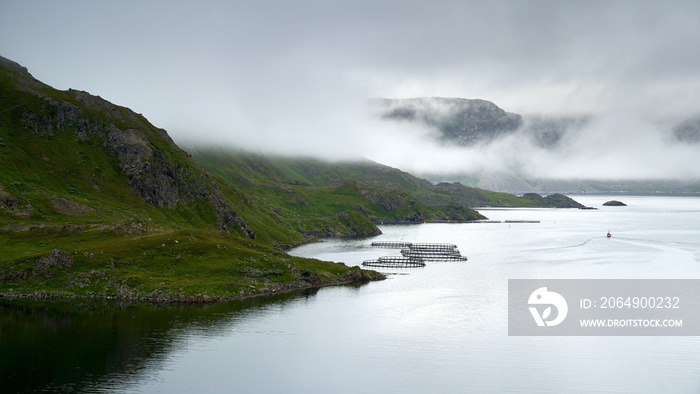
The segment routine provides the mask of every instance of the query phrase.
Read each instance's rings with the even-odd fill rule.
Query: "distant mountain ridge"
[[[586,115],[566,116],[523,115],[507,112],[491,102],[475,99],[432,97],[399,99],[373,99],[369,105],[379,119],[397,124],[411,124],[425,126],[435,131],[439,142],[476,149],[488,149],[489,144],[500,139],[511,138],[507,145],[509,150],[499,151],[501,157],[515,152],[520,155],[535,154],[541,151],[567,156],[571,147],[562,146],[563,141],[577,140],[577,133],[585,133],[595,117]],[[533,193],[639,193],[700,194],[700,180],[651,180],[647,181],[583,179],[551,179],[535,174],[525,174],[515,165],[505,169],[503,165],[490,167],[488,163],[482,163],[483,169],[476,172],[443,174],[437,171],[418,174],[434,183],[445,182],[459,182],[465,185],[483,189],[516,194]],[[693,116],[672,126],[668,138],[682,144],[695,145],[700,144],[700,116]]]
[[[442,132],[445,138],[458,144],[468,146],[493,139],[499,136],[513,132],[522,126],[523,122],[521,115],[506,112],[490,101],[474,99],[430,97],[428,98],[391,99],[375,99],[372,103],[379,112],[379,116],[385,120],[421,122]]]

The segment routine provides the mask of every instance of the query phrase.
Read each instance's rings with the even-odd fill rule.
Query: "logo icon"
[[[536,306],[530,306],[529,309],[538,326],[555,326],[561,323],[566,318],[568,311],[568,305],[565,299],[559,294],[555,292],[547,291],[547,287],[542,287],[535,290],[530,296],[528,300],[528,305],[550,305],[543,310],[541,316]],[[552,314],[552,305],[558,310],[555,318],[551,320],[547,320]]]

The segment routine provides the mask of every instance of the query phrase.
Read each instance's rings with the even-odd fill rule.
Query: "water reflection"
[[[157,370],[168,355],[180,349],[189,337],[214,337],[226,333],[243,320],[254,319],[270,308],[296,302],[303,302],[317,293],[318,289],[300,291],[223,303],[198,305],[169,305],[131,304],[97,300],[61,300],[55,301],[17,300],[0,300],[0,388],[6,393],[33,392],[78,392],[99,388],[107,388],[111,385],[122,386],[127,379],[146,375],[147,370]]]

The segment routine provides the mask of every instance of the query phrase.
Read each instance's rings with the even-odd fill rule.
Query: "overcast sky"
[[[394,165],[412,166],[416,159],[401,156],[394,138],[421,141],[423,130],[393,130],[366,118],[366,99],[374,97],[398,98],[432,96],[488,99],[509,112],[525,114],[591,114],[616,117],[614,122],[596,130],[615,130],[630,123],[638,128],[623,131],[625,136],[646,130],[651,123],[699,114],[700,105],[700,1],[686,1],[472,1],[298,0],[264,1],[20,1],[0,0],[0,54],[27,67],[36,78],[59,89],[81,89],[144,114],[152,123],[167,130],[177,142],[202,141],[281,151],[322,154],[335,157],[365,156]],[[472,154],[438,151],[426,155],[429,161],[449,157],[451,162],[475,160]],[[657,136],[642,139],[655,143]]]

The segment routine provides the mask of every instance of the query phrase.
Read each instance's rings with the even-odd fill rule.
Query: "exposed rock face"
[[[608,201],[603,204],[605,206],[626,206],[626,204],[620,201],[614,200],[610,200],[612,201]]]
[[[356,270],[348,271],[343,275],[345,280],[356,283],[365,282],[371,281],[373,279],[371,275],[367,272],[363,270],[358,269]]]
[[[154,127],[142,116],[126,108],[117,106],[97,96],[75,90],[49,95],[52,88],[34,79],[26,69],[11,61],[0,57],[0,67],[10,72],[7,76],[17,90],[39,97],[43,102],[43,106],[28,106],[24,108],[21,118],[22,125],[35,134],[49,138],[58,134],[71,134],[79,141],[90,141],[101,147],[116,160],[132,191],[145,202],[157,208],[174,209],[183,203],[192,205],[211,204],[218,217],[216,225],[222,230],[240,228],[247,237],[255,238],[255,234],[224,198],[218,189],[219,185],[200,168],[174,143],[165,130]],[[88,212],[91,208],[73,201],[53,196],[52,201],[58,210],[67,214],[82,214]],[[4,198],[2,205],[8,207],[17,203],[12,199]]]
[[[35,267],[36,271],[43,273],[47,272],[50,268],[54,267],[73,268],[74,264],[73,259],[71,255],[58,249],[54,249],[48,256],[40,258],[37,262]]]

